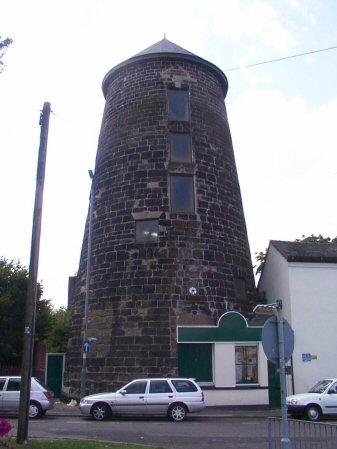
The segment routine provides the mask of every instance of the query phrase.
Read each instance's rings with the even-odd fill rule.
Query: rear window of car
[[[32,392],[33,391],[38,389],[34,388],[35,384],[34,386],[34,381],[39,385],[45,390],[52,392],[48,386],[44,384],[41,380],[35,377],[33,379],[32,377],[31,388]]]
[[[192,382],[187,380],[172,380],[172,383],[177,392],[181,393],[184,392],[194,392],[198,391],[198,389],[196,385]]]

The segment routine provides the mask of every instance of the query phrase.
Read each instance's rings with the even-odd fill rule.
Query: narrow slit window
[[[171,203],[171,211],[175,213],[194,213],[195,209],[194,201],[194,197],[193,176],[171,175],[170,185]]]
[[[191,139],[190,134],[186,133],[170,133],[171,155],[171,161],[176,162],[185,162],[187,163],[192,162]]]
[[[189,121],[189,98],[187,90],[177,89],[168,89],[168,100],[169,114],[169,118],[173,120],[184,121]]]

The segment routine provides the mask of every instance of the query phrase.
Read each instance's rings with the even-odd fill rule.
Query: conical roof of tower
[[[137,54],[134,56],[149,55],[147,54],[160,53],[176,53],[196,56],[196,55],[175,44],[164,37],[164,38],[156,43]]]
[[[220,77],[223,87],[224,97],[226,96],[228,88],[228,82],[225,75],[217,66],[168,40],[164,37],[163,39],[154,44],[114,67],[105,76],[102,83],[102,89],[105,96],[111,77],[119,70],[127,65],[143,61],[144,60],[168,58],[182,60],[188,60],[200,64],[208,66],[209,69],[215,72]]]

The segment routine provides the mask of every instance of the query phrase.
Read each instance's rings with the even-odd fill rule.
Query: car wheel
[[[169,408],[168,415],[171,420],[176,422],[180,422],[184,420],[186,418],[187,414],[187,409],[185,405],[183,404],[174,404]]]
[[[108,405],[104,403],[99,403],[95,405],[94,406],[91,411],[92,416],[94,420],[99,420],[97,421],[109,419],[108,418],[111,416],[111,411]]]
[[[40,418],[43,414],[43,412],[40,404],[36,402],[31,402],[29,406],[29,418],[32,419],[36,419]]]
[[[321,411],[319,407],[315,405],[309,405],[306,409],[305,415],[308,420],[313,421],[319,421],[321,417]]]

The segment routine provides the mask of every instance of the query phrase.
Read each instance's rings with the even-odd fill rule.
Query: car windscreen
[[[331,380],[321,380],[312,387],[308,392],[311,393],[323,393],[326,389],[331,383]]]

